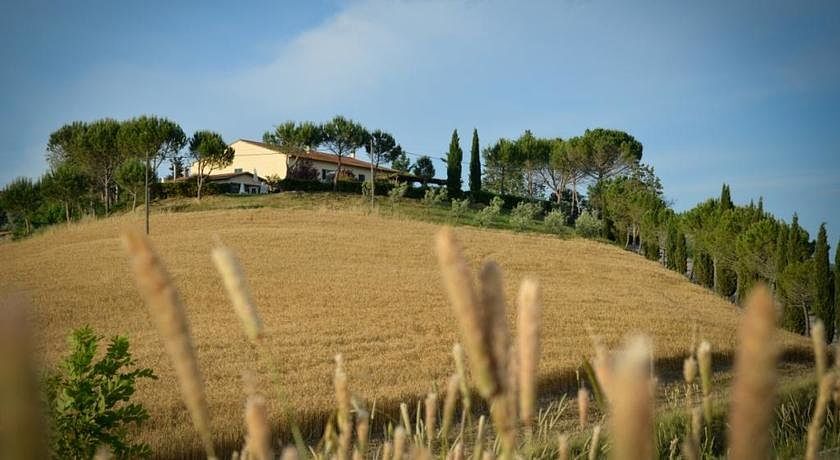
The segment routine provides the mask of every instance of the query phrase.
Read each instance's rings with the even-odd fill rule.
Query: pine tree
[[[687,247],[686,237],[684,233],[678,232],[676,243],[675,251],[676,267],[676,271],[684,275],[687,270]]]
[[[469,187],[474,199],[477,199],[481,189],[481,175],[482,177],[480,159],[479,139],[477,129],[474,129],[472,139],[470,164],[469,177]]]
[[[729,186],[727,184],[723,184],[722,188],[719,202],[721,211],[725,211],[728,210],[733,209],[734,205],[731,199],[730,190]]]
[[[449,148],[449,152],[447,158],[447,190],[452,198],[460,196],[461,192],[462,178],[461,180],[463,153],[460,145],[460,141],[456,128],[453,132]]]
[[[824,323],[826,335],[826,339],[829,343],[833,340],[835,318],[833,302],[831,298],[832,278],[829,261],[829,250],[826,233],[825,224],[821,224],[817,238],[814,259],[813,284],[813,313]]]
[[[775,262],[775,272],[777,281],[782,274],[787,265],[789,232],[788,226],[782,222],[779,226],[776,243]]]
[[[834,296],[835,314],[840,316],[840,241],[839,239],[835,250],[834,273]],[[840,322],[839,318],[837,322]]]
[[[677,270],[677,261],[676,256],[677,248],[678,230],[672,221],[668,226],[667,233],[666,251],[665,258],[665,263],[666,267],[673,270]]]

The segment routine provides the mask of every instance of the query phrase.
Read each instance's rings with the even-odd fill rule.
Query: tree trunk
[[[807,337],[811,335],[810,317],[806,306],[804,302],[802,305],[804,319],[805,331],[805,336]]]
[[[110,205],[110,188],[107,180],[106,178],[105,184],[104,191],[105,210],[106,216],[109,215]]]
[[[713,288],[714,292],[718,293],[718,271],[717,267],[718,263],[717,261],[717,257],[713,257],[712,260],[713,264]]]
[[[133,214],[136,210],[137,194],[135,191],[133,194],[132,211]]]
[[[64,200],[66,201],[64,201],[65,214],[67,223],[70,224],[71,221],[70,216],[69,205],[69,201]]]

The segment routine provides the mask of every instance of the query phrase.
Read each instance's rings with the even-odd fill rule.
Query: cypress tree
[[[666,267],[673,270],[677,270],[677,261],[676,257],[678,233],[677,229],[673,222],[668,224],[667,235],[667,242],[665,258],[665,263]]]
[[[734,205],[731,199],[730,189],[727,184],[723,184],[722,188],[719,202],[721,211],[725,211],[728,210],[733,209]]]
[[[460,140],[456,129],[453,131],[447,158],[447,190],[451,197],[458,197],[461,193],[462,177],[461,179],[463,154],[460,144]]]
[[[687,244],[685,234],[680,231],[677,236],[676,243],[675,253],[676,265],[676,269],[679,273],[684,275],[687,270]]]
[[[798,215],[794,213],[789,230],[789,235],[787,251],[787,264],[791,264],[804,261],[809,257],[810,251],[807,232],[798,225]]]
[[[835,250],[834,273],[834,296],[835,314],[840,316],[840,241],[839,239]],[[840,322],[839,318],[837,322]]]
[[[813,286],[814,290],[813,310],[816,316],[824,323],[826,335],[826,339],[829,343],[833,340],[835,318],[833,302],[831,298],[832,278],[829,261],[829,251],[825,226],[824,222],[820,227],[817,238],[814,256]]]
[[[695,281],[702,286],[711,289],[713,288],[713,262],[711,257],[708,253],[701,251],[696,251],[693,260],[693,268],[692,269]]]
[[[481,166],[480,161],[479,138],[477,133],[477,129],[474,128],[472,139],[470,164],[469,177],[469,187],[474,199],[477,199],[481,189]]]

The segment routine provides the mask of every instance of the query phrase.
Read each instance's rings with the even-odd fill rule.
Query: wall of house
[[[228,167],[220,169],[214,169],[211,174],[234,173],[239,169],[243,172],[248,172],[253,173],[255,169],[259,176],[265,178],[276,175],[285,178],[286,174],[286,162],[285,155],[276,151],[241,141],[236,141],[230,145],[235,151],[233,163]],[[194,175],[198,173],[196,163],[190,167],[190,175]]]
[[[324,181],[322,170],[325,170],[333,174],[337,169],[337,163],[331,163],[314,160],[311,160],[312,165],[318,172],[318,178]],[[371,172],[369,168],[363,168],[342,164],[342,169],[351,171],[357,178],[361,175],[364,175],[365,180],[370,179]],[[381,176],[385,174],[383,171],[378,171],[376,176]]]
[[[241,175],[229,178],[213,180],[212,183],[221,184],[230,184],[231,188],[229,193],[236,193],[239,189],[239,184],[245,184],[246,193],[266,193],[268,189],[266,185],[260,180],[253,177],[253,175],[247,174]]]

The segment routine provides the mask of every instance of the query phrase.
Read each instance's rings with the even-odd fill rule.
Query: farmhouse
[[[311,151],[299,154],[293,154],[282,152],[276,146],[251,140],[239,139],[230,145],[235,150],[234,160],[230,166],[214,171],[207,181],[215,182],[220,175],[251,173],[255,176],[266,178],[270,177],[284,179],[288,176],[287,165],[294,165],[297,160],[306,160],[317,173],[318,179],[322,181],[331,181],[338,167],[338,157],[332,154],[315,151]],[[357,180],[364,181],[370,177],[371,163],[357,159],[352,156],[341,157],[341,169],[352,174]],[[397,171],[379,166],[376,170],[377,175],[388,176],[395,175]],[[197,174],[197,167],[194,163],[190,169],[190,176]]]

